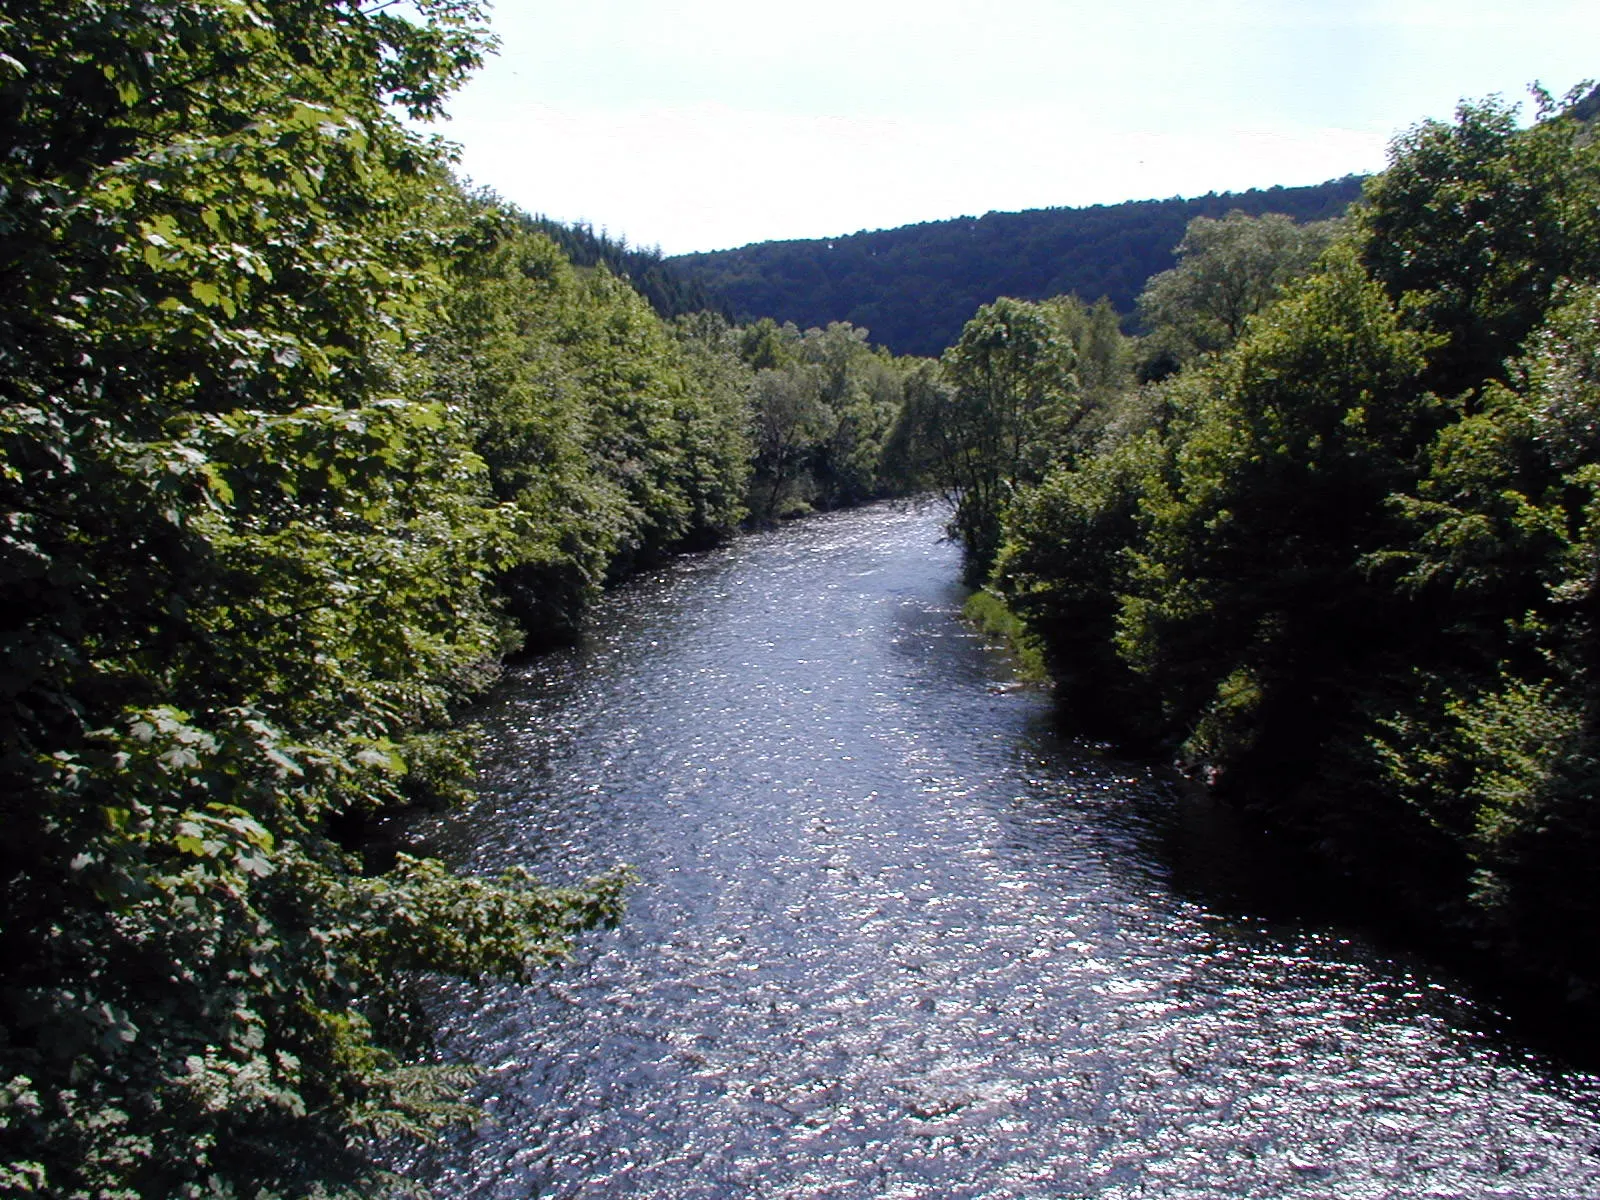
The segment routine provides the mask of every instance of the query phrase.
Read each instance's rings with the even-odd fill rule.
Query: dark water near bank
[[[473,811],[418,833],[478,868],[525,862],[560,883],[626,860],[642,875],[623,928],[588,940],[575,963],[535,988],[450,986],[438,998],[449,1044],[487,1069],[483,1092],[494,1120],[418,1169],[443,1197],[694,1197],[1600,1197],[1600,1080],[1561,1070],[1522,1049],[1450,979],[1296,912],[1225,815],[1152,770],[1105,757],[1052,731],[1047,697],[1008,686],[1006,664],[958,622],[954,550],[937,542],[939,513],[878,508],[819,518],[681,563],[608,599],[591,644],[523,667],[484,716],[493,739],[483,800]]]

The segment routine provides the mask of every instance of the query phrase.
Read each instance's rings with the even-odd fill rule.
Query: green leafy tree
[[[1289,282],[1305,274],[1335,233],[1334,221],[1299,225],[1285,215],[1268,212],[1254,218],[1236,210],[1220,220],[1204,216],[1193,218],[1176,250],[1178,266],[1150,278],[1138,300],[1140,321],[1151,331],[1144,351],[1146,375],[1159,374],[1203,354],[1224,350],[1239,340],[1249,319],[1268,305]]]
[[[1441,626],[1427,670],[1383,712],[1371,741],[1387,784],[1404,802],[1464,848],[1472,870],[1470,896],[1484,925],[1520,965],[1582,993],[1593,984],[1583,964],[1594,960],[1600,900],[1591,864],[1600,836],[1596,765],[1600,760],[1600,696],[1594,676],[1600,546],[1600,292],[1591,284],[1571,291],[1531,339],[1531,354],[1513,365],[1506,385],[1490,385],[1478,410],[1444,431],[1429,453],[1430,470],[1414,492],[1395,501],[1417,535],[1405,548],[1377,557],[1379,570],[1403,569],[1399,584],[1428,605]]]
[[[755,373],[753,393],[753,440],[755,448],[751,511],[758,520],[769,521],[807,511],[815,497],[814,484],[808,469],[818,445],[834,426],[836,417],[822,395],[822,373],[815,365],[797,364],[786,369],[766,368]]]
[[[745,426],[748,376],[724,322],[711,314],[669,328],[628,288],[604,270],[578,272],[530,218],[481,197],[461,215],[472,233],[452,272],[445,316],[425,346],[435,395],[464,412],[489,473],[490,486],[515,524],[515,545],[498,582],[526,638],[536,645],[572,637],[604,583],[679,546],[708,544],[731,533],[741,519],[751,451]]]
[[[781,326],[769,317],[764,317],[743,329],[740,335],[740,352],[744,360],[755,370],[783,369],[799,362],[798,344],[803,335],[791,322]]]
[[[440,317],[423,346],[432,397],[462,413],[474,449],[485,462],[490,490],[510,523],[513,542],[497,575],[498,588],[526,644],[536,646],[572,637],[607,577],[622,520],[622,499],[596,474],[589,453],[592,399],[578,386],[556,333],[555,313],[569,302],[578,285],[567,262],[546,238],[523,228],[515,214],[488,200],[462,207],[463,228],[471,231],[466,250],[455,259]]]
[[[1402,328],[1396,312],[1347,248],[1330,253],[1323,268],[1262,316],[1231,354],[1187,381],[1169,480],[1147,487],[1141,499],[1149,532],[1133,557],[1133,582],[1121,618],[1122,651],[1154,684],[1172,727],[1187,733],[1187,753],[1213,767],[1270,771],[1310,753],[1348,696],[1345,685],[1364,652],[1379,652],[1395,635],[1393,607],[1358,568],[1362,555],[1385,544],[1392,530],[1386,497],[1411,483],[1418,454],[1433,430],[1432,405],[1415,389],[1427,342]]]
[[[742,358],[755,367],[751,419],[756,451],[750,506],[757,520],[768,521],[821,507],[828,508],[862,503],[889,493],[897,484],[884,470],[885,449],[903,406],[903,370],[888,354],[870,345],[867,330],[841,322],[803,332],[765,320],[740,332]]]
[[[1041,308],[1072,348],[1078,385],[1083,402],[1096,412],[1103,412],[1111,408],[1133,384],[1134,344],[1121,330],[1121,319],[1108,299],[1103,297],[1090,306],[1074,294],[1043,301]]]
[[[1158,429],[1150,428],[1102,446],[1099,452],[1053,470],[1039,485],[1022,490],[1008,511],[1005,538],[990,583],[1041,642],[1060,703],[1085,727],[1126,741],[1157,740],[1164,732],[1148,698],[1148,689],[1117,652],[1116,635],[1122,599],[1133,589],[1131,549],[1139,544],[1145,529],[1144,490],[1161,484],[1171,454]]]
[[[1461,105],[1453,123],[1430,121],[1416,126],[1393,143],[1389,168],[1369,184],[1359,216],[1363,260],[1375,278],[1427,328],[1449,339],[1432,357],[1426,385],[1440,395],[1453,396],[1503,376],[1503,365],[1540,323],[1562,278],[1593,278],[1600,269],[1600,217],[1594,202],[1600,191],[1600,146],[1585,142],[1576,119],[1559,113],[1551,97],[1538,93],[1541,119],[1528,129],[1518,128],[1516,108],[1498,101]]]
[[[1039,481],[1052,464],[1077,448],[1079,428],[1088,409],[1078,401],[1072,349],[1037,305],[1004,298],[979,309],[942,361],[948,389],[926,390],[917,409],[918,436],[928,448],[934,477],[953,509],[952,529],[963,545],[968,580],[983,580],[998,551],[1005,508],[1021,486]]]
[[[818,368],[821,400],[831,415],[831,425],[818,440],[813,468],[820,501],[829,507],[861,503],[884,494],[881,466],[884,444],[902,403],[901,374],[887,354],[870,346],[866,329],[836,322],[823,329],[808,330],[799,345],[801,360]]]
[[[736,330],[718,313],[703,311],[679,317],[671,326],[687,388],[680,416],[684,423],[682,439],[684,481],[693,509],[690,534],[685,545],[703,545],[727,536],[748,513],[746,502],[755,455],[749,423],[754,376],[741,357]]]
[[[1428,122],[1399,139],[1351,227],[1303,278],[1247,318],[1234,344],[1114,403],[1095,458],[1072,459],[1013,501],[996,582],[1046,644],[1069,697],[1090,692],[1102,711],[1161,733],[1198,767],[1278,829],[1295,832],[1420,922],[1458,931],[1553,1002],[1595,1006],[1596,850],[1600,842],[1594,676],[1600,480],[1600,315],[1595,144],[1545,96],[1539,121],[1523,129],[1501,103],[1462,106],[1454,124]]]
[[[1221,219],[1232,211],[1285,213],[1301,224],[1339,217],[1360,196],[1362,179],[1352,176],[1310,187],[1266,189],[1110,205],[987,214],[817,240],[761,243],[737,249],[676,256],[666,264],[706,287],[742,321],[763,317],[804,329],[842,320],[871,328],[877,341],[897,355],[937,356],[955,340],[975,309],[1001,295],[1036,301],[1068,293],[1089,297],[1107,296],[1118,313],[1129,314],[1149,278],[1173,266],[1173,251],[1194,217]]]
[[[405,978],[416,969],[524,975],[561,953],[575,930],[616,915],[620,879],[569,892],[545,891],[523,876],[471,881],[415,860],[369,875],[333,834],[353,818],[423,788],[450,790],[463,766],[450,705],[485,682],[507,637],[486,585],[517,554],[513,515],[495,502],[460,406],[433,388],[421,341],[437,323],[464,225],[435,146],[405,131],[393,110],[429,117],[487,44],[474,4],[427,0],[408,9],[220,0],[1,4],[0,118],[9,151],[0,168],[0,573],[7,598],[0,697],[1,852],[0,1191],[91,1196],[372,1194],[371,1146],[394,1133],[424,1134],[462,1115],[463,1071],[429,1065],[408,1015]]]

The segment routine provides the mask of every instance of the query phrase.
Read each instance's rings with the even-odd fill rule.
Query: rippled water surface
[[[560,883],[626,860],[642,877],[621,930],[589,938],[576,961],[537,987],[446,987],[437,1004],[452,1048],[482,1065],[491,1122],[421,1169],[441,1196],[538,1197],[1600,1197],[1600,1086],[1522,1052],[1449,980],[1333,928],[1264,915],[1249,899],[1249,851],[1203,799],[1052,732],[1047,697],[1008,685],[1006,663],[959,623],[954,550],[938,542],[939,513],[878,508],[818,518],[687,561],[608,598],[590,644],[522,668],[484,715],[493,741],[482,803],[423,836],[478,868],[525,862]]]

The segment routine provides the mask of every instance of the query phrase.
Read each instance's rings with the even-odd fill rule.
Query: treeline
[[[702,284],[742,322],[765,317],[806,327],[844,321],[872,329],[875,338],[898,354],[937,356],[954,341],[975,308],[1004,296],[1037,301],[1061,294],[1108,298],[1119,313],[1129,315],[1148,278],[1174,266],[1174,252],[1189,222],[1198,217],[1219,218],[1234,210],[1251,215],[1280,212],[1301,223],[1337,218],[1361,192],[1360,179],[1349,177],[1311,187],[1279,188],[1103,206],[989,214],[827,239],[759,243],[741,249],[673,256],[665,261],[680,274]]]
[[[1453,123],[1425,122],[1398,139],[1347,221],[1323,226],[1239,215],[1191,224],[1176,269],[1153,279],[1140,301],[1150,335],[1090,352],[1062,318],[1083,306],[997,301],[968,323],[914,424],[922,469],[949,492],[973,581],[986,581],[1023,620],[1078,720],[1142,745],[1166,748],[1217,790],[1308,845],[1375,896],[1528,985],[1539,999],[1594,1009],[1600,984],[1600,684],[1595,675],[1600,594],[1600,151],[1577,113],[1541,94],[1538,120],[1524,129],[1501,102],[1462,106]]]
[[[379,809],[455,799],[470,787],[472,738],[453,718],[515,647],[571,635],[606,582],[674,550],[724,538],[744,520],[869,497],[886,487],[878,463],[906,370],[849,328],[736,330],[713,313],[664,320],[603,262],[576,268],[533,219],[455,184],[441,145],[407,130],[397,114],[432,117],[487,44],[476,5],[444,0],[399,7],[174,0],[0,0],[0,139],[0,576],[6,601],[0,621],[0,1194],[71,1196],[370,1196],[382,1188],[373,1147],[467,1117],[467,1073],[436,1061],[406,982],[422,971],[524,978],[620,909],[620,874],[553,891],[517,872],[490,881],[406,857],[367,869],[347,832]]]
[[[923,360],[895,357],[868,342],[868,331],[840,322],[804,331],[766,319],[736,331],[742,361],[751,369],[753,468],[749,505],[752,520],[758,524],[800,515],[813,509],[852,506],[898,493],[915,484],[895,442],[907,396],[934,364]]]
[[[587,223],[566,224],[541,216],[535,218],[535,227],[555,242],[570,262],[579,267],[605,266],[611,273],[629,281],[650,304],[657,314],[666,319],[713,310],[729,317],[728,309],[703,283],[668,263],[659,248],[629,246],[625,238],[612,239],[604,230],[598,233]]]

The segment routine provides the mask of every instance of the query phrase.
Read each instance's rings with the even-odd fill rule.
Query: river
[[[1208,802],[1154,768],[1121,761],[1055,730],[1046,694],[1011,684],[1006,660],[959,622],[956,550],[938,540],[938,510],[882,506],[819,517],[680,561],[607,597],[587,643],[517,668],[482,714],[490,739],[480,802],[412,831],[417,843],[479,870],[520,862],[560,883],[627,861],[641,876],[620,929],[588,937],[573,962],[534,986],[442,984],[431,999],[451,1051],[483,1066],[488,1124],[409,1166],[444,1197],[663,1197],[1146,1198],[1299,1197],[1576,1198],[1600,1196],[1600,1082],[1520,1047],[1491,1010],[1442,972],[1271,898],[1259,849]]]

